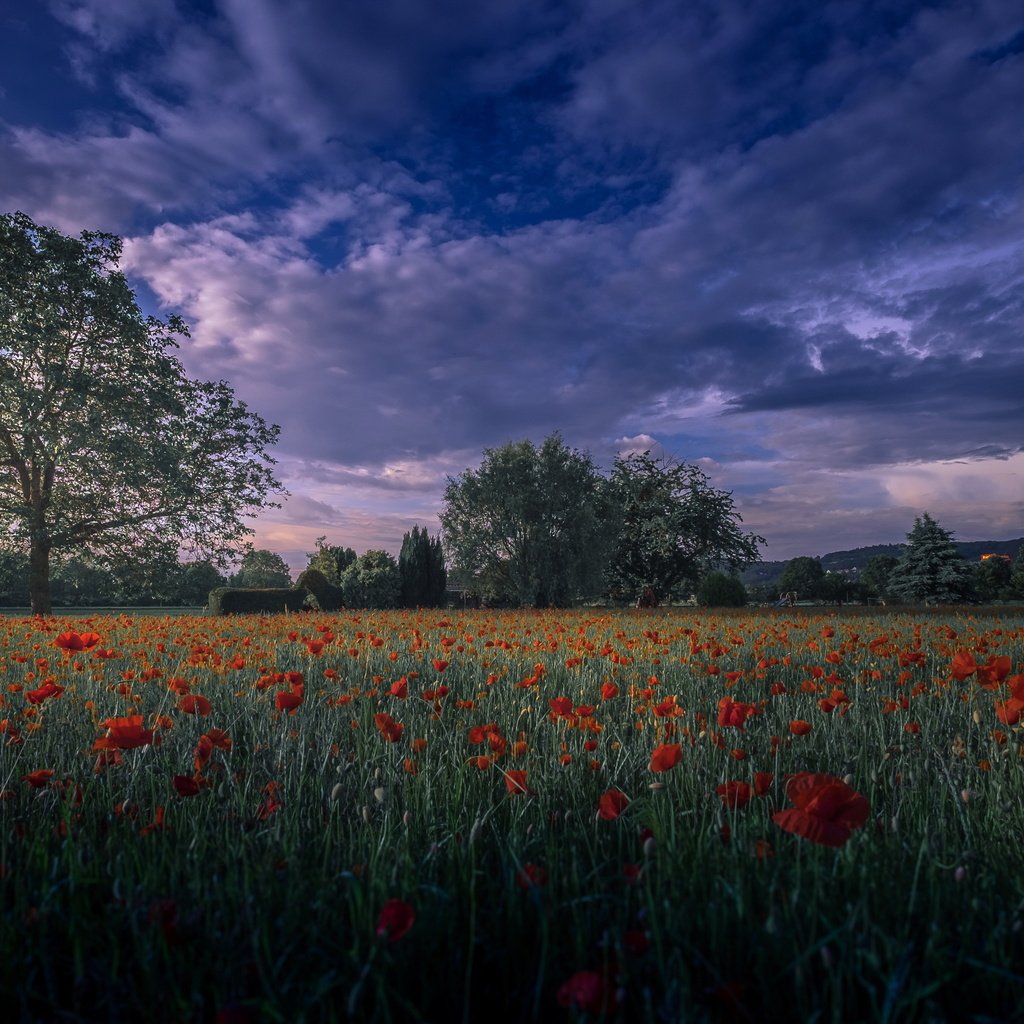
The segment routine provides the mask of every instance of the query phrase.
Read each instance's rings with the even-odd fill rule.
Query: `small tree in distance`
[[[267,549],[255,549],[250,547],[243,556],[238,570],[230,579],[230,586],[242,588],[275,588],[290,587],[292,583],[291,574],[288,566],[281,556]]]
[[[342,575],[341,587],[345,605],[349,608],[384,609],[398,607],[401,593],[401,578],[397,562],[391,554],[382,550],[371,549],[367,551],[346,568]]]
[[[907,535],[908,544],[889,576],[889,592],[901,601],[948,604],[962,601],[972,593],[972,577],[971,568],[958,552],[950,532],[943,528],[925,511],[920,517],[915,518],[914,526]]]
[[[315,569],[322,573],[328,583],[340,587],[342,575],[347,568],[356,561],[357,555],[353,548],[326,544],[326,536],[321,536],[316,539],[316,552],[307,554],[308,562],[307,569]]]
[[[732,608],[745,607],[748,599],[746,588],[737,576],[715,571],[706,575],[698,587],[696,596],[698,604],[703,607],[713,608],[717,607]]]
[[[795,593],[798,599],[811,599],[820,597],[825,577],[825,572],[819,559],[809,556],[797,556],[787,562],[776,584],[779,591],[784,594]]]

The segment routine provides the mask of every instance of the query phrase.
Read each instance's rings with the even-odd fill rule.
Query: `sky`
[[[276,470],[290,497],[253,521],[254,541],[301,569],[317,541],[396,552],[413,523],[436,532],[447,479],[479,465],[485,449],[556,432],[607,471],[616,455],[647,450],[701,466],[713,487],[731,491],[745,529],[766,537],[766,560],[900,541],[924,510],[962,541],[1024,536],[1024,7],[1016,0],[911,3],[898,0],[562,0],[39,0],[0,6],[0,212],[18,211],[67,233],[101,229],[124,237],[123,267],[146,313],[183,315],[193,332],[179,354],[191,377],[229,380],[238,398],[280,429]]]

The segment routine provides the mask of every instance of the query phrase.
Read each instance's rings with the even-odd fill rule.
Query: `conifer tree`
[[[972,586],[971,568],[958,552],[950,534],[925,512],[916,519],[912,529],[907,535],[908,543],[889,578],[889,592],[899,600],[932,604],[960,603],[971,594]]]
[[[443,551],[439,537],[431,539],[426,529],[416,525],[404,535],[398,563],[401,575],[401,602],[404,607],[437,607],[443,604],[447,586],[447,577]]]

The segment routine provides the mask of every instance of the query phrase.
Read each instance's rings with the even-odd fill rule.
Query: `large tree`
[[[598,589],[606,550],[604,482],[588,455],[568,448],[556,433],[537,446],[527,440],[485,450],[481,466],[448,480],[441,519],[445,546],[460,578],[474,581],[472,585],[520,605],[534,607],[563,606]]]
[[[189,330],[177,315],[165,321],[143,315],[119,267],[121,239],[103,232],[85,231],[74,239],[18,213],[0,216],[0,531],[14,546],[29,552],[30,598],[34,613],[50,612],[50,555],[61,549],[119,562],[146,563],[154,553],[185,549],[223,565],[249,531],[242,519],[269,504],[268,495],[279,488],[268,451],[279,431],[236,400],[228,383],[191,380],[172,351]]]
[[[734,508],[731,493],[712,488],[705,473],[696,466],[679,461],[655,458],[648,451],[616,458],[610,480],[610,497],[617,518],[615,547],[605,575],[611,595],[651,605],[695,588],[707,573],[724,568],[735,570],[757,561],[764,538],[740,531],[741,516]]]
[[[950,532],[942,528],[926,511],[920,517],[915,518],[914,526],[907,535],[907,545],[889,576],[889,591],[897,599],[909,602],[939,603],[946,604],[960,602],[972,594],[972,570],[957,549]]]

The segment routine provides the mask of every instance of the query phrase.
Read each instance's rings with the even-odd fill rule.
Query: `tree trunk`
[[[34,538],[31,542],[30,553],[30,564],[29,585],[31,609],[34,615],[49,615],[52,610],[51,604],[49,558],[50,554],[50,543]]]

